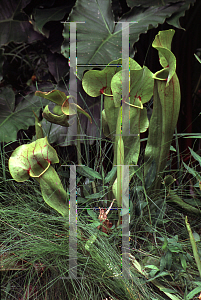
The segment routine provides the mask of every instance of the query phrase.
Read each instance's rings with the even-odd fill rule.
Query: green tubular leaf
[[[68,96],[66,100],[64,102],[61,109],[62,109],[62,112],[66,115],[74,115],[78,113],[76,112],[84,114],[90,121],[91,124],[92,122],[92,120],[88,113],[85,111],[78,105],[74,103],[69,103],[68,99],[70,98],[68,97],[72,97],[75,98],[72,96]]]
[[[158,50],[159,52],[159,58],[161,66],[165,68],[168,64],[169,66],[169,57],[170,56],[166,57],[166,50],[169,50],[171,53],[171,46],[173,35],[174,37],[175,30],[172,29],[168,30],[160,31],[156,36],[152,44],[152,46]]]
[[[60,105],[55,105],[55,107],[53,109],[53,113],[59,116],[63,115],[63,113]]]
[[[141,104],[143,104],[150,100],[153,93],[153,87],[154,81],[152,77],[154,75],[146,67],[142,68],[136,67],[134,60],[130,68],[137,68],[130,70],[130,104],[138,106],[138,108],[131,106],[129,107],[130,111],[130,132],[131,136],[127,135],[123,136],[123,141],[125,146],[124,150],[125,156],[125,164],[129,165],[133,164],[137,164],[138,159],[140,150],[140,133],[145,132],[149,126],[149,122],[147,117],[147,113],[146,108],[140,109]],[[121,115],[119,110],[119,114],[116,113],[115,109],[117,109],[112,101],[106,98],[104,102],[105,107],[106,115],[108,119],[108,124],[111,132],[118,131],[121,125]],[[112,91],[116,100],[116,104],[120,105],[121,96],[119,96],[122,92],[122,70],[113,76],[111,84]],[[116,156],[117,158],[116,146],[118,141],[118,137],[115,138],[114,155],[114,164],[116,164]],[[111,111],[112,105],[115,113],[111,116]],[[128,130],[126,130],[129,134],[129,128]],[[129,60],[132,62],[132,59]]]
[[[154,82],[152,73],[147,67],[139,68],[139,66],[135,64],[136,62],[130,58],[130,103],[131,105],[135,105],[140,108],[141,107],[141,103],[143,104],[150,100],[151,97],[153,93],[153,88]],[[111,83],[111,88],[113,96],[115,107],[119,107],[121,103],[122,89],[122,72],[124,71],[119,72],[113,76]]]
[[[18,182],[22,182],[28,179],[29,176],[34,177],[40,177],[43,173],[47,171],[50,166],[50,163],[58,163],[59,161],[56,150],[49,144],[46,137],[37,140],[29,144],[20,146],[16,149],[14,151],[11,156],[9,160],[9,170],[13,178]]]
[[[63,187],[59,177],[57,173],[51,165],[49,168],[43,175],[36,179],[40,184],[41,192],[45,202],[51,207],[57,211],[64,217],[68,217],[69,215],[69,198],[66,192]]]
[[[169,68],[164,68],[166,69],[163,69],[157,72],[153,75],[153,78],[159,80],[167,80],[167,79],[169,75]]]
[[[116,178],[112,186],[112,191],[114,195],[114,196],[117,200],[117,178]]]
[[[35,94],[37,96],[47,99],[52,102],[56,103],[56,104],[61,106],[63,103],[67,98],[67,97],[64,92],[57,90],[53,90],[49,92],[46,92],[36,91]]]
[[[160,63],[161,64],[163,68],[169,68],[169,73],[167,79],[167,84],[165,85],[168,85],[172,77],[175,73],[176,69],[176,59],[174,55],[171,51],[171,45],[172,39],[174,35],[175,31],[173,29],[169,29],[171,30],[163,31],[159,32],[159,34],[157,34],[153,43],[152,44],[153,47],[157,49],[159,53],[159,57]]]
[[[157,173],[162,172],[166,164],[167,157],[169,152],[174,130],[176,126],[179,114],[181,97],[180,94],[180,87],[178,78],[175,72],[175,67],[176,61],[170,54],[170,48],[172,39],[174,32],[172,29],[167,31],[159,32],[154,41],[153,46],[158,49],[160,58],[160,62],[163,67],[169,66],[169,74],[167,78],[167,84],[165,80],[161,80],[164,73],[166,77],[166,70],[163,70],[155,74],[154,95],[154,99],[153,110],[150,122],[149,130],[149,134],[147,144],[145,151],[145,178],[147,173],[150,166],[152,160],[155,159],[157,166]],[[160,188],[161,182],[159,178],[155,181],[155,188]]]
[[[84,90],[88,95],[92,97],[96,97],[100,95],[103,93],[111,95],[111,91],[110,87],[112,78],[115,74],[121,70],[122,70],[122,60],[121,58],[113,61],[108,64],[108,68],[107,66],[102,70],[101,71],[97,70],[91,70],[85,73],[84,76],[82,80],[82,85]],[[118,66],[110,67],[112,66],[110,65],[120,65]]]
[[[77,112],[84,114],[90,121],[92,124],[92,120],[88,113],[83,110],[80,106],[74,103],[69,103],[69,98],[75,98],[72,96],[66,96],[64,92],[58,90],[54,90],[50,92],[44,92],[36,91],[34,95],[42,97],[57,104],[54,108],[53,111],[58,115],[54,115],[50,112],[49,111],[48,106],[45,107],[44,113],[44,117],[49,121],[53,123],[58,124],[62,126],[69,127],[67,120],[64,115],[73,115],[77,114]],[[61,106],[61,111],[60,109],[58,106]]]
[[[35,116],[35,128],[36,134],[35,138],[38,139],[42,138],[44,137],[43,133],[43,129],[42,128],[41,123],[40,123],[38,118],[34,111],[33,112]]]
[[[69,117],[66,115],[62,113],[62,115],[58,115],[52,114],[49,110],[49,108],[47,104],[45,108],[43,111],[43,117],[48,121],[54,124],[57,124],[65,127],[69,127],[69,122],[68,124]]]
[[[42,195],[45,201],[48,205],[56,210],[64,217],[68,216],[69,212],[67,194],[62,185],[60,179],[58,175],[52,166],[50,166],[50,163],[58,163],[59,161],[56,151],[52,146],[50,146],[47,140],[47,137],[38,139],[30,144],[26,145],[19,146],[12,154],[9,160],[9,170],[13,178],[18,182],[22,182],[28,179],[30,176],[35,178],[40,184]]]

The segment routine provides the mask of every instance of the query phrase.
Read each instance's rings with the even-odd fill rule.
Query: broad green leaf
[[[161,288],[161,291],[167,294],[167,293],[171,293],[175,294],[175,291],[171,289],[167,288],[163,287],[165,288]]]
[[[192,156],[193,156],[199,163],[201,167],[201,157],[196,153],[189,147],[188,147],[190,151]]]
[[[153,0],[155,1],[149,0],[128,0],[126,1],[128,6],[131,7],[137,6],[139,5],[144,7],[155,6],[163,7],[168,4],[170,6],[174,6],[173,2],[174,3],[177,4],[178,0]],[[186,2],[191,3],[195,2],[195,0],[191,1],[187,0]]]
[[[102,177],[99,173],[92,169],[87,166],[78,166],[76,169],[77,172],[82,175],[90,179],[102,179]]]
[[[165,237],[164,243],[162,247],[162,250],[166,250],[168,245],[167,237],[166,239]]]
[[[101,192],[93,194],[86,196],[85,197],[85,198],[90,199],[95,199],[102,198],[103,197],[103,193],[101,190]]]
[[[189,300],[190,300],[197,294],[201,292],[201,286],[199,286],[195,288],[188,294],[186,299]]]
[[[117,170],[117,167],[115,166],[114,165],[110,172],[108,172],[108,173],[104,180],[105,183],[109,182],[111,180],[115,174]]]
[[[86,23],[77,24],[77,39],[72,43],[77,43],[77,63],[82,65],[99,64],[107,65],[110,62],[117,59],[121,56],[122,46],[122,22],[130,22],[129,28],[130,36],[130,56],[132,57],[134,53],[133,44],[139,39],[139,35],[146,32],[151,26],[156,27],[160,24],[164,23],[165,19],[171,16],[175,12],[177,11],[177,7],[172,7],[166,6],[161,9],[160,7],[155,7],[151,6],[150,8],[136,7],[123,15],[121,19],[116,23],[112,10],[111,1],[109,0],[101,1],[103,0],[94,0],[90,1],[90,6],[88,0],[77,0],[75,5],[67,20],[69,22],[84,22]],[[69,24],[64,24],[64,33],[63,31],[64,41],[61,51],[65,57],[69,58]],[[89,66],[78,68],[78,78],[82,80],[82,75],[84,70],[93,68]],[[87,35],[87,40],[82,38]]]
[[[201,175],[195,170],[187,165],[182,161],[183,164],[187,171],[195,177],[196,177],[197,180],[201,181]]]
[[[147,282],[152,281],[153,281],[157,278],[169,275],[169,273],[164,271],[162,271],[159,273],[153,278],[148,279]],[[157,284],[154,285],[159,286]]]
[[[155,160],[153,160],[146,176],[145,181],[145,189],[147,190],[152,184],[155,178],[156,174],[156,164]]]
[[[114,195],[114,196],[117,200],[117,178],[116,178],[112,186],[112,191]]]
[[[33,11],[35,30],[37,29],[40,33],[44,34],[44,31],[43,26],[48,22],[53,21],[57,21],[62,20],[65,15],[65,14],[70,13],[71,7],[66,1],[66,4],[63,6],[52,8],[53,7],[49,8],[45,9],[46,8],[35,8]],[[48,34],[47,38],[49,36]]]
[[[166,265],[169,271],[171,269],[172,263],[173,262],[172,253],[168,250],[165,256],[166,264]]]
[[[193,4],[197,1],[195,0],[187,0],[180,2],[174,4],[178,7],[178,8],[176,12],[172,14],[172,16],[166,19],[166,22],[171,25],[177,28],[186,30],[180,26],[179,18],[185,16],[185,14],[186,10],[190,9],[190,4],[195,5]]]
[[[195,241],[196,242],[200,241],[200,236],[197,232],[193,232],[193,234]]]
[[[157,266],[153,265],[146,265],[145,268],[148,268],[153,269],[159,271],[159,268]]]
[[[0,38],[0,47],[7,44],[11,42],[20,43],[26,42],[30,43],[37,40],[37,39],[41,39],[41,35],[34,31],[33,27],[29,21],[29,19],[23,10],[24,7],[26,6],[25,1],[6,0],[6,2],[4,1],[0,1],[0,33],[1,31]]]
[[[134,170],[132,174],[132,177],[135,173],[139,179],[143,182],[143,176],[142,167],[134,166],[133,169]]]
[[[181,264],[185,272],[186,272],[187,264],[185,256],[181,253],[179,253],[180,261],[181,259]]]
[[[91,209],[87,209],[87,213],[91,216],[92,219],[97,221],[97,214]],[[100,222],[99,221],[99,223],[100,223]],[[98,223],[98,225],[99,225],[99,224]]]
[[[32,94],[34,93],[29,94],[21,100],[19,104],[15,106],[15,95],[13,91],[10,87],[5,87],[0,90],[0,140],[1,142],[5,141],[7,143],[11,141],[15,141],[17,138],[17,132],[21,129],[28,129],[29,126],[33,126],[35,123],[35,117],[33,111],[38,115],[40,110],[41,106],[44,106],[50,102],[45,99],[40,99]]]
[[[165,268],[167,264],[165,256],[162,256],[160,260],[160,272],[162,272]]]

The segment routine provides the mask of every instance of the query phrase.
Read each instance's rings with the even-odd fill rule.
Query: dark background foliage
[[[64,88],[63,81],[65,81],[68,86],[69,72],[68,60],[61,53],[61,46],[64,39],[62,35],[63,27],[61,21],[65,21],[68,17],[76,1],[64,1],[60,0],[42,1],[22,1],[12,0],[0,3],[2,21],[0,27],[1,31],[0,68],[1,77],[0,88],[11,86],[15,93],[15,103],[16,105],[22,101],[22,95],[25,96],[36,91],[36,81],[39,90],[51,90],[53,85]],[[200,33],[201,23],[201,5],[200,1],[196,1],[194,5],[190,7],[180,19],[181,29],[176,28],[166,22],[140,35],[139,40],[133,45],[136,52],[134,58],[141,66],[144,64],[154,73],[161,68],[159,64],[157,51],[151,45],[156,34],[160,31],[172,28],[176,31],[172,44],[172,51],[175,55],[177,59],[177,73],[180,81],[181,89],[181,106],[178,124],[178,132],[200,132],[200,99],[201,95],[200,76],[200,65],[194,56],[194,53],[200,54],[201,44],[201,37]],[[112,0],[112,6],[116,21],[124,14],[130,11],[127,3],[132,7],[132,1],[128,2],[124,0]],[[180,151],[185,156],[184,152],[188,153],[188,146],[192,147],[193,140],[189,138],[187,139],[180,139]],[[27,130],[20,130],[18,133],[18,140],[22,137],[25,131],[31,139],[34,132],[34,125]],[[197,140],[195,149],[200,151],[200,144]],[[11,36],[15,27],[17,32],[14,35],[14,42]],[[85,94],[80,84],[77,90]],[[33,29],[35,21],[37,24],[37,32]],[[18,21],[13,23],[8,21],[9,18]],[[161,1],[157,1],[157,5],[161,5]],[[146,132],[141,138],[148,136]],[[143,1],[145,7],[147,5],[146,1]]]
[[[149,47],[158,31],[174,28],[175,32],[172,44],[172,51],[175,55],[177,60],[177,74],[180,82],[181,94],[181,105],[178,123],[178,133],[200,133],[200,119],[199,114],[201,110],[201,84],[200,80],[201,72],[201,66],[194,56],[194,52],[200,55],[201,41],[200,29],[201,27],[201,1],[196,1],[195,5],[186,12],[184,17],[180,18],[181,27],[186,30],[183,30],[175,28],[166,23],[158,26],[158,28],[149,30],[146,34],[142,34],[139,40],[135,45],[137,52],[134,59],[141,65],[145,64],[153,73],[160,69],[157,52],[153,47]],[[193,140],[189,138],[187,139],[180,139],[180,151],[184,153],[184,151],[189,154],[188,146],[193,147]],[[201,146],[198,140],[196,146],[196,150],[200,149]],[[148,54],[146,53],[149,48]]]

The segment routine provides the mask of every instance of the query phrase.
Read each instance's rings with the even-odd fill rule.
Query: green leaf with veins
[[[77,39],[72,42],[72,46],[77,46],[77,63],[82,65],[91,64],[98,64],[100,68],[102,65],[106,65],[110,62],[119,58],[122,54],[122,22],[129,22],[130,42],[130,56],[132,57],[134,54],[133,44],[139,39],[139,35],[146,32],[150,26],[156,27],[160,24],[163,24],[165,20],[178,10],[178,6],[171,6],[169,5],[161,7],[154,7],[152,6],[148,8],[140,7],[135,7],[125,14],[122,17],[116,24],[110,0],[91,0],[90,2],[87,0],[77,0],[67,20],[69,22],[85,22],[76,25],[77,35]],[[62,54],[68,59],[70,55],[69,50],[69,28],[70,24],[66,23],[64,26],[63,36],[64,40],[61,50]],[[80,80],[82,79],[84,70],[94,68],[89,66],[79,66],[77,75]]]

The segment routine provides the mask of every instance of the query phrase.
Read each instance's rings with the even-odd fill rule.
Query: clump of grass
[[[5,161],[6,154],[1,148],[0,185],[0,211],[1,233],[0,237],[1,257],[2,289],[3,297],[7,299],[91,299],[102,300],[109,296],[112,300],[129,299],[170,299],[164,292],[157,287],[154,277],[158,276],[157,280],[167,289],[171,289],[178,298],[196,287],[196,281],[199,275],[193,257],[189,239],[185,226],[183,213],[167,203],[166,198],[169,191],[164,187],[156,196],[162,200],[155,203],[154,198],[145,199],[143,194],[136,193],[143,184],[135,174],[131,182],[130,191],[134,191],[134,196],[130,200],[130,254],[135,258],[142,268],[141,273],[130,258],[130,278],[123,276],[121,266],[121,248],[122,242],[121,227],[114,227],[118,218],[116,210],[110,210],[109,219],[114,223],[111,233],[108,235],[97,229],[98,213],[97,207],[107,205],[107,198],[110,187],[104,186],[100,180],[87,181],[85,176],[78,174],[77,181],[79,185],[78,194],[78,209],[77,231],[77,265],[78,279],[69,278],[69,220],[64,219],[44,202],[37,182],[31,179],[23,183],[17,183],[11,177]],[[97,170],[108,173],[112,166],[111,155],[109,151],[111,143],[106,141],[104,151],[100,152],[100,140],[96,140],[96,146],[92,149],[93,164],[90,155],[81,153],[81,159],[89,166]],[[188,189],[189,181],[185,180],[184,175],[179,176],[183,176],[179,186],[174,186],[181,198]],[[165,248],[164,241],[170,239],[178,235],[177,243],[180,247],[178,251],[171,248],[171,243]],[[171,254],[172,264],[162,265],[164,258],[169,250]],[[101,199],[86,198],[86,195],[92,194],[101,191],[103,195]],[[61,153],[60,160],[61,164],[71,164],[67,156]],[[191,221],[191,226],[196,232],[198,227],[197,219],[192,216]],[[89,248],[85,247],[88,239],[94,235],[98,235]],[[64,187],[68,189],[68,177],[60,176]],[[180,253],[186,257],[186,268],[182,267]],[[93,211],[97,218],[93,219],[87,210]],[[55,166],[58,172],[63,171],[61,166]],[[103,169],[103,162],[106,158],[107,163]],[[89,149],[87,143],[82,149]],[[142,271],[145,266],[146,274]]]

